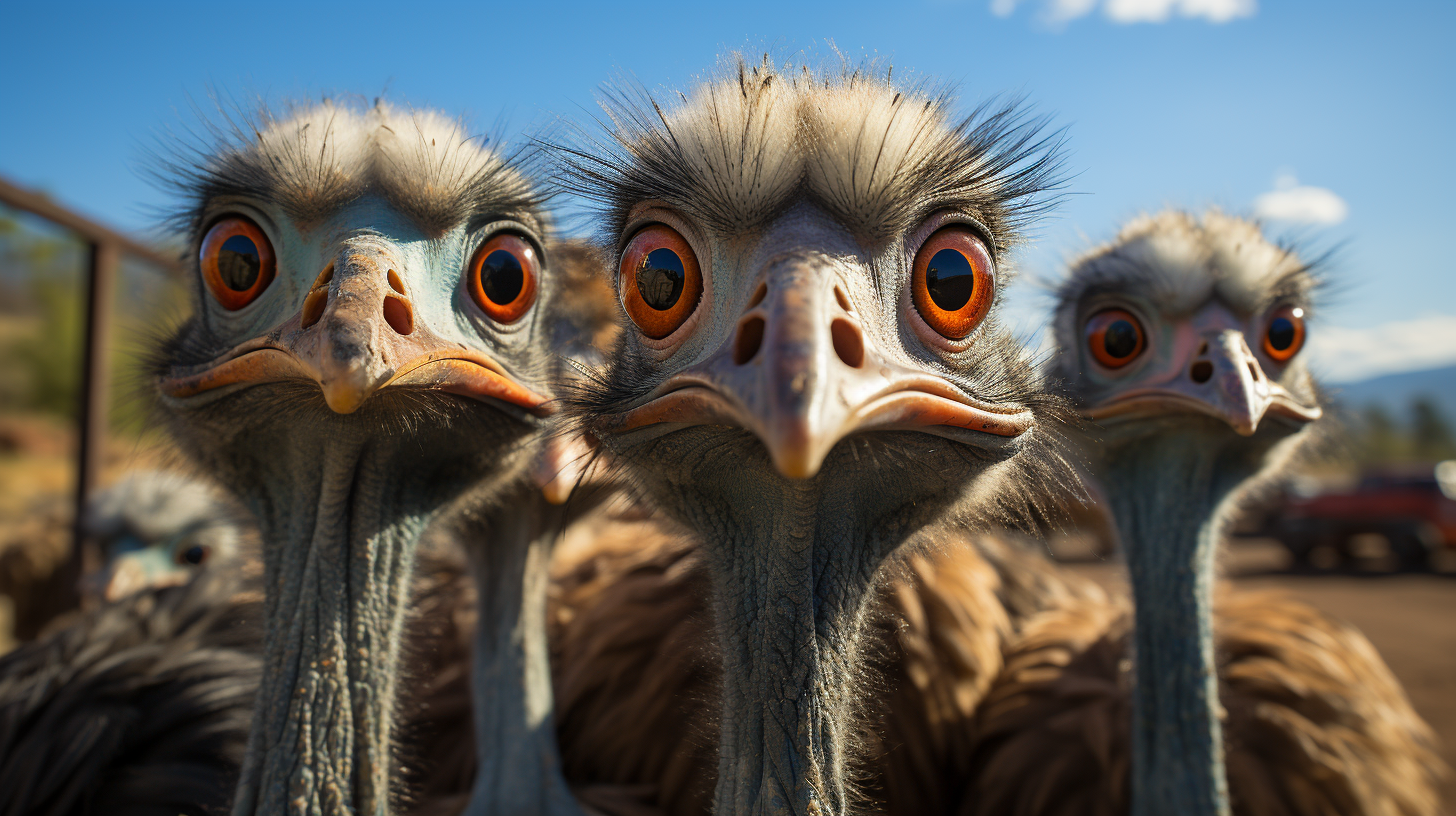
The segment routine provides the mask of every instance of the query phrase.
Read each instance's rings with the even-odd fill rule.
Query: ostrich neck
[[[434,506],[419,483],[402,477],[388,453],[361,442],[332,441],[319,447],[280,445],[273,452],[283,466],[251,500],[263,526],[266,587],[265,661],[252,734],[234,807],[235,816],[258,814],[382,814],[389,810],[392,718],[395,706],[395,675],[403,610],[416,544]]]
[[[716,615],[723,648],[724,682],[716,813],[834,816],[848,812],[845,765],[851,703],[864,618],[876,568],[897,542],[876,538],[848,507],[825,507],[809,499],[770,509],[754,502],[751,515],[737,514],[727,533],[711,546]]]
[[[563,777],[552,717],[553,701],[545,616],[551,549],[563,523],[563,510],[547,503],[536,488],[527,487],[476,521],[480,534],[472,536],[471,560],[479,592],[479,616],[473,658],[473,686],[478,765],[474,789],[465,813],[471,816],[518,814],[582,814]]]
[[[1215,555],[1229,496],[1251,472],[1232,466],[1222,455],[1220,445],[1192,434],[1138,440],[1111,453],[1106,480],[1126,557],[1135,603],[1135,692],[1133,696],[1132,812],[1136,816],[1158,816],[1175,813],[1197,816],[1227,816],[1229,808],[1219,710],[1211,605]]]

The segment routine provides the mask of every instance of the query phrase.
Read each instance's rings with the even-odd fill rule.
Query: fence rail
[[[64,581],[68,607],[79,603],[77,581],[84,572],[99,564],[99,554],[88,553],[82,525],[86,500],[97,480],[107,427],[109,370],[109,331],[114,292],[122,255],[129,255],[179,277],[184,270],[180,259],[95,222],[37,193],[0,178],[0,201],[14,209],[28,212],[74,233],[89,245],[86,279],[81,385],[78,412],[77,474],[74,501],[71,556],[67,567],[69,580]]]

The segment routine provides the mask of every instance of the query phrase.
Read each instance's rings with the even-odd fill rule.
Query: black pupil
[[[926,285],[932,301],[941,309],[954,312],[962,308],[970,301],[975,289],[975,272],[968,258],[961,252],[948,248],[938,251],[930,260],[926,275]]]
[[[1279,317],[1271,322],[1268,332],[1268,339],[1271,347],[1279,351],[1284,351],[1291,347],[1295,340],[1296,330],[1292,321],[1284,317]]]
[[[1138,342],[1137,328],[1129,321],[1119,319],[1108,326],[1104,334],[1104,349],[1113,359],[1122,359],[1132,355],[1137,348]]]
[[[245,235],[233,235],[224,241],[218,253],[217,265],[221,280],[229,289],[240,292],[249,290],[257,280],[260,273],[261,263],[260,253],[254,241]]]
[[[480,274],[483,290],[489,300],[500,305],[510,304],[519,296],[524,286],[524,271],[519,259],[512,253],[505,250],[494,250],[482,262]]]
[[[636,271],[636,286],[644,302],[650,307],[659,311],[668,310],[680,300],[685,284],[685,268],[682,260],[676,252],[666,248],[659,248],[650,252]]]
[[[194,546],[183,552],[183,559],[186,563],[194,565],[200,564],[204,560],[206,552],[204,548],[200,546]]]

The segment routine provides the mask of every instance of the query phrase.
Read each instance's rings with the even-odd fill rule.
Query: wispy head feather
[[[605,211],[605,228],[613,241],[624,227],[631,207],[643,201],[664,201],[718,231],[735,232],[758,227],[802,197],[819,203],[862,241],[873,243],[902,232],[934,210],[956,207],[978,215],[1003,251],[1028,219],[1055,203],[1061,169],[1062,131],[1047,132],[1045,118],[1027,115],[1018,101],[986,103],[958,122],[952,118],[950,94],[920,81],[903,86],[892,79],[892,68],[871,62],[854,67],[845,61],[827,69],[776,67],[767,56],[754,65],[735,54],[726,70],[665,107],[645,89],[633,86],[609,88],[602,103],[608,117],[606,138],[582,135],[584,145],[558,145],[562,187],[599,203]]]
[[[379,194],[426,231],[437,235],[466,219],[534,212],[543,202],[529,175],[533,154],[500,155],[467,132],[463,123],[435,111],[398,108],[377,100],[371,107],[326,101],[318,104],[292,105],[277,114],[263,107],[250,116],[220,106],[222,122],[207,122],[199,138],[163,149],[154,158],[154,177],[177,193],[183,204],[169,214],[175,228],[186,233],[198,229],[208,203],[219,197],[234,196],[273,201],[303,227],[320,221],[332,212],[365,194]]]

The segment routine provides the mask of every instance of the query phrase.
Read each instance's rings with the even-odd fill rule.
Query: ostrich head
[[[611,139],[568,154],[568,185],[602,203],[619,299],[632,324],[601,377],[585,386],[575,405],[586,426],[657,504],[704,535],[726,663],[718,806],[726,812],[843,813],[848,804],[843,769],[847,717],[866,591],[881,560],[926,520],[957,501],[981,508],[1017,491],[1045,433],[1038,428],[1045,406],[1023,352],[996,320],[997,293],[1007,280],[1009,254],[1055,170],[1055,144],[1009,106],[954,120],[948,97],[892,82],[887,71],[780,71],[767,61],[702,83],[671,107],[619,94],[606,106],[613,122]]]
[[[249,534],[232,501],[204,482],[166,471],[135,471],[89,498],[83,522],[86,534],[101,547],[104,567],[97,575],[86,578],[85,593],[110,602],[143,589],[187,583],[202,565],[230,561],[237,557]]]
[[[183,448],[242,499],[261,522],[265,579],[265,675],[234,812],[381,813],[389,805],[390,737],[402,611],[414,548],[428,519],[468,487],[487,502],[526,476],[546,413],[550,322],[541,315],[553,292],[546,280],[542,202],[523,169],[468,137],[459,123],[434,112],[324,104],[265,119],[169,166],[188,202],[180,217],[192,241],[195,314],[159,349],[157,367],[162,413]]]
[[[1219,728],[1210,600],[1217,536],[1240,491],[1282,468],[1311,435],[1311,422],[1321,416],[1318,393],[1301,355],[1316,278],[1294,252],[1269,242],[1256,223],[1212,212],[1199,219],[1180,211],[1134,220],[1113,242],[1078,259],[1061,289],[1054,323],[1059,350],[1053,369],[1080,410],[1096,423],[1085,441],[1092,472],[1108,502],[1125,552],[1136,602],[1133,797],[1136,814],[1229,812]]]
[[[1322,415],[1313,381],[1301,357],[1315,278],[1294,252],[1269,242],[1253,222],[1210,211],[1201,221],[1183,212],[1167,212],[1131,222],[1114,242],[1079,259],[1059,292],[1055,323],[1059,353],[1053,370],[1088,417],[1119,435],[1155,432],[1156,425],[1141,421],[1156,417],[1207,416],[1211,433],[1256,437],[1263,425],[1265,438],[1277,441]]]

